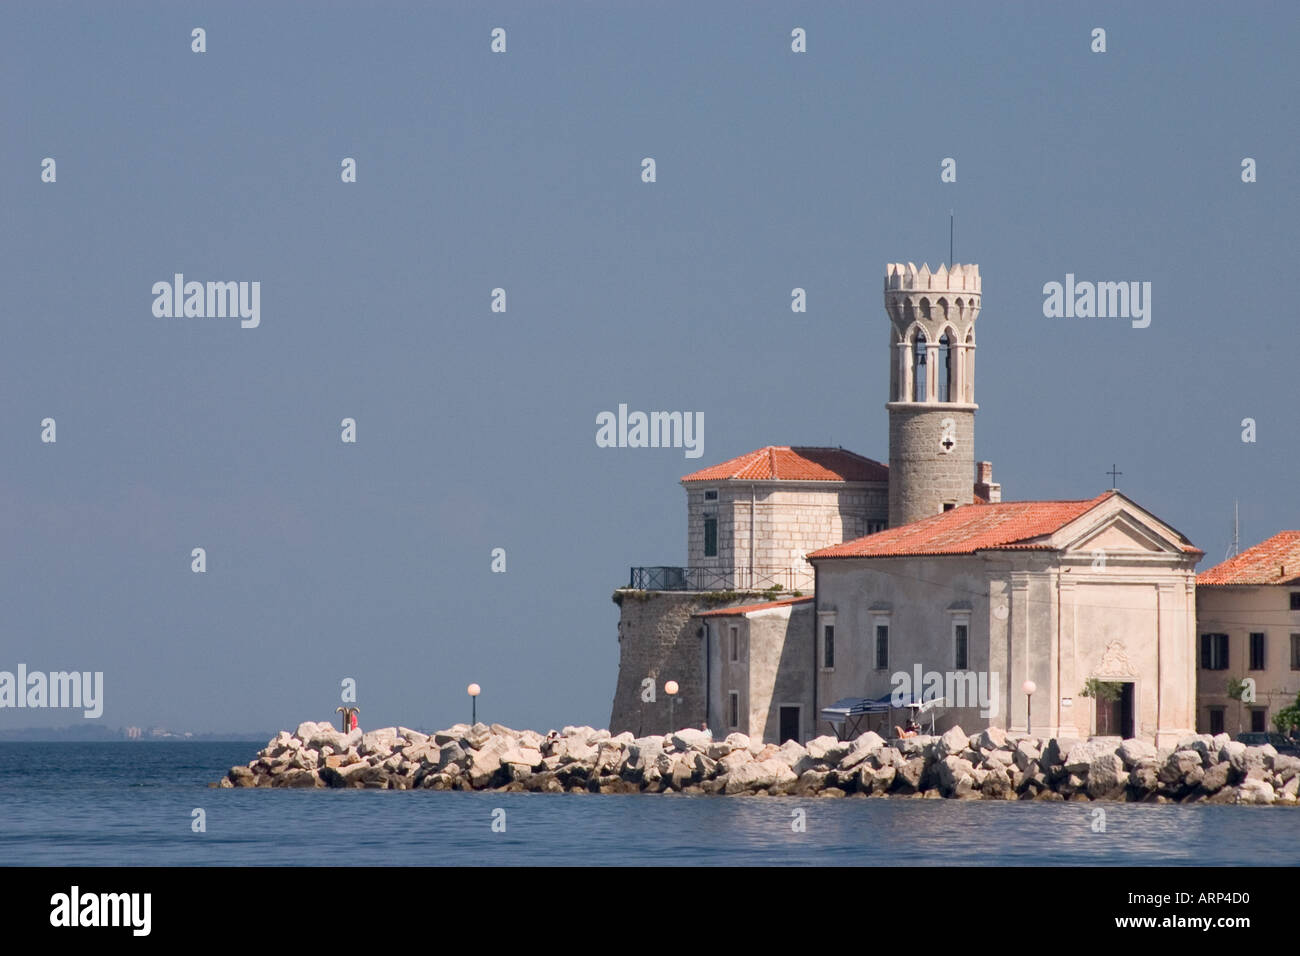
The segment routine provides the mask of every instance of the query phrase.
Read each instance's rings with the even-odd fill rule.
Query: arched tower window
[[[964,356],[965,364],[963,370],[963,401],[967,403],[973,403],[974,355],[974,346],[973,331],[968,331],[966,338],[966,346],[964,350]]]
[[[949,336],[945,331],[939,340],[938,363],[938,402],[948,402],[952,400],[952,387],[954,380],[955,364]]]
[[[913,377],[914,389],[913,400],[917,402],[924,402],[927,398],[926,390],[928,381],[927,372],[927,359],[928,343],[924,332],[917,331],[913,353]]]

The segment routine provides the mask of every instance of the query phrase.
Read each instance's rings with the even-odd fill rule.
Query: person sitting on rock
[[[911,729],[912,724],[909,721],[909,729],[904,729],[895,724],[894,728],[895,734],[898,739],[904,739],[916,736],[916,731]]]

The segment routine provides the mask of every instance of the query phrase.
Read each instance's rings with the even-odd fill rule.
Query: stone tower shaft
[[[977,264],[956,264],[931,272],[927,265],[894,263],[887,266],[884,291],[885,307],[890,319],[890,388],[887,406],[890,418],[889,526],[896,527],[973,501],[974,465],[974,380],[975,322],[980,310],[981,281]]]

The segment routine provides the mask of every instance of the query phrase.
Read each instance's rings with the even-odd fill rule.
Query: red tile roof
[[[889,556],[970,554],[980,550],[999,549],[1048,549],[1046,538],[1116,493],[1108,491],[1093,499],[1078,501],[1036,501],[965,505],[912,523],[815,551],[808,555],[809,559]]]
[[[814,597],[798,597],[755,604],[745,605],[729,608],[702,612],[694,616],[702,617],[725,616],[744,614],[751,612],[812,602]]]
[[[884,482],[888,480],[888,469],[886,465],[840,448],[776,446],[767,446],[757,450],[685,476],[681,480],[685,482],[735,480],[766,481],[778,480],[843,482],[848,481]]]
[[[1300,531],[1283,531],[1228,560],[1199,574],[1197,578],[1197,586],[1291,584],[1300,581]]]

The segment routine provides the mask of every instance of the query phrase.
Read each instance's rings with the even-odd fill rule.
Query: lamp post
[[[1031,680],[1026,680],[1022,685],[1022,691],[1026,694],[1027,702],[1027,733],[1032,735],[1032,723],[1031,710],[1032,696],[1037,689],[1035,682]]]
[[[470,683],[467,688],[467,692],[471,698],[472,704],[472,725],[477,723],[476,712],[476,705],[477,697],[481,692],[481,687],[476,683]]]
[[[359,707],[350,707],[342,706],[335,709],[342,714],[341,721],[341,730],[346,735],[352,728],[356,720],[356,716],[359,712]]]
[[[669,697],[670,711],[669,728],[668,732],[671,734],[674,728],[674,716],[673,718],[675,697],[679,690],[677,682],[673,680],[668,680],[664,686],[664,690]]]

